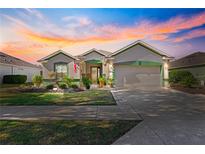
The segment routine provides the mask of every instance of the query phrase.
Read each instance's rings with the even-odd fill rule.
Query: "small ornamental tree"
[[[33,75],[32,81],[34,85],[35,86],[39,88],[43,82],[43,77],[40,75],[35,75],[34,77]]]

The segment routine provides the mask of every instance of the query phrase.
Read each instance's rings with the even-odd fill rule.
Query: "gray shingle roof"
[[[79,57],[84,56],[92,52],[96,52],[107,57],[108,56],[112,53],[111,52],[103,50],[99,50],[94,48],[92,49],[91,49],[87,51],[80,55],[77,56]]]
[[[107,56],[111,54],[112,52],[107,51],[103,50],[97,50],[99,51],[105,55]]]
[[[75,59],[73,60],[78,60],[76,58],[78,57],[73,56],[70,54],[62,50],[57,50],[59,51],[53,52],[54,53],[47,55],[49,56],[44,57],[37,61],[40,62],[50,59],[52,57],[57,55],[61,53],[69,57]]]
[[[129,44],[126,46],[116,51],[109,56],[115,56],[115,55],[125,51],[130,48],[137,45],[140,45],[153,51],[158,54],[162,56],[164,56],[171,59],[175,58],[162,51],[156,48],[145,42],[141,40],[138,40],[134,42],[130,44]]]
[[[192,66],[205,65],[205,52],[197,52],[193,53],[189,55],[174,61],[170,62],[170,66],[171,70],[173,68],[179,68]]]
[[[7,64],[15,65],[19,66],[23,66],[36,68],[40,68],[40,66],[35,65],[20,59],[9,55],[2,52],[0,52],[0,63]]]

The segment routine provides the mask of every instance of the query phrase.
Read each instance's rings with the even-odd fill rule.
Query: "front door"
[[[100,67],[91,67],[91,79],[93,84],[97,84],[98,79],[100,76]]]

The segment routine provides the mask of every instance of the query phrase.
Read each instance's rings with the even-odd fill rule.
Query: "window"
[[[55,69],[57,79],[59,79],[60,77],[60,79],[64,77],[66,75],[68,75],[68,67],[67,63],[56,63],[55,66],[54,70]]]

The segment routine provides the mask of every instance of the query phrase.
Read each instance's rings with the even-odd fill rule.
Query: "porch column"
[[[114,75],[113,72],[114,74],[113,61],[111,60],[110,59],[108,64],[109,66],[108,67],[109,79],[114,79]]]
[[[84,73],[85,75],[85,71],[86,67],[85,63],[82,59],[79,63],[80,69],[80,79],[82,82],[82,77]],[[81,81],[80,84],[81,88],[83,85]]]
[[[102,75],[106,75],[105,76],[107,79],[106,68],[106,60],[104,58],[102,61]]]
[[[165,60],[163,64],[163,79],[164,83],[163,81],[165,87],[168,87],[169,86],[169,82],[168,81],[169,77],[168,64],[168,60]]]

